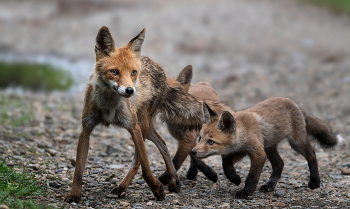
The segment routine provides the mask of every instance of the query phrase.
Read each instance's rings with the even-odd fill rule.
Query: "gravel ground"
[[[206,160],[220,175],[218,183],[212,183],[199,173],[196,181],[187,181],[185,175],[190,163],[188,159],[178,172],[182,185],[181,192],[177,194],[168,193],[164,202],[155,201],[148,187],[142,179],[139,171],[125,198],[119,199],[108,192],[119,183],[129,169],[134,149],[129,134],[123,129],[97,127],[92,134],[88,162],[85,170],[83,196],[81,204],[67,204],[65,208],[82,208],[89,207],[104,208],[127,207],[135,208],[156,207],[214,208],[218,207],[253,208],[289,207],[294,208],[350,208],[350,176],[341,173],[350,173],[350,95],[350,50],[348,38],[350,34],[350,20],[348,16],[338,15],[297,1],[255,0],[215,1],[180,1],[170,3],[125,1],[87,2],[83,8],[74,3],[66,5],[68,1],[27,1],[20,4],[16,1],[3,1],[0,10],[0,54],[42,56],[54,56],[76,63],[85,60],[80,70],[73,73],[80,83],[85,82],[92,69],[91,65],[94,59],[93,49],[96,32],[103,25],[109,26],[119,47],[126,43],[143,28],[147,27],[147,35],[142,52],[161,64],[170,76],[174,76],[185,66],[191,63],[194,67],[194,81],[207,80],[214,86],[223,100],[237,109],[245,108],[271,96],[286,96],[293,99],[311,114],[327,121],[335,132],[342,134],[345,140],[344,144],[333,149],[323,149],[314,143],[319,165],[322,188],[312,191],[307,188],[308,168],[305,159],[293,151],[285,141],[279,147],[285,167],[276,192],[264,193],[255,192],[248,200],[234,199],[234,193],[243,187],[231,184],[222,173],[220,157],[212,157]],[[80,89],[70,93],[35,93],[24,91],[0,90],[0,100],[7,99],[11,105],[3,105],[0,109],[7,119],[0,122],[0,158],[6,158],[8,165],[22,165],[35,174],[48,186],[49,196],[37,201],[60,206],[71,185],[78,137],[81,129],[81,116],[84,92]],[[166,169],[155,146],[147,140],[146,144],[153,172],[157,177]],[[169,134],[165,126],[158,123],[157,130],[165,140],[172,156],[176,150],[176,142]],[[235,166],[244,181],[249,169],[249,159],[245,158]],[[270,163],[266,164],[258,186],[267,181],[271,170]],[[31,120],[24,120],[22,115],[30,115]],[[22,120],[17,124],[10,123],[17,120]],[[106,181],[112,174],[116,175],[110,180]]]
[[[287,207],[296,208],[315,207],[327,208],[331,207],[342,208],[350,206],[350,176],[341,174],[340,168],[345,172],[350,172],[350,164],[349,143],[331,150],[321,148],[314,143],[318,161],[321,179],[321,188],[311,191],[307,186],[309,173],[305,159],[290,148],[287,142],[282,143],[279,148],[285,164],[283,174],[275,192],[265,193],[255,192],[253,196],[246,200],[234,198],[234,193],[245,185],[236,186],[229,182],[223,175],[220,158],[212,157],[206,160],[219,174],[219,179],[218,183],[212,183],[200,173],[195,181],[186,180],[186,170],[189,166],[188,160],[178,172],[182,185],[181,192],[177,194],[167,193],[165,200],[160,202],[156,201],[141,176],[140,170],[129,189],[126,198],[119,199],[109,193],[113,187],[119,183],[127,172],[131,163],[134,148],[129,135],[126,131],[112,127],[108,128],[97,127],[92,134],[88,160],[84,175],[83,198],[80,204],[68,204],[65,208],[76,208],[95,207],[99,208],[130,207],[134,208],[153,207],[198,207],[202,208],[233,207],[237,208],[250,207]],[[13,118],[27,110],[35,115],[33,120],[19,128],[8,127],[7,123],[0,126],[0,156],[7,159],[7,165],[23,166],[29,171],[36,174],[44,184],[48,185],[49,196],[37,201],[61,206],[65,195],[69,191],[74,171],[74,163],[77,139],[81,129],[79,116],[82,108],[82,98],[70,98],[63,95],[42,95],[35,94],[23,96],[7,96],[13,101],[20,101],[28,110],[12,108],[9,112]],[[159,176],[165,168],[157,148],[148,140],[146,144],[152,169],[155,175]],[[171,138],[164,125],[158,123],[157,128],[159,132],[165,139],[171,154],[175,155],[176,147],[175,141]],[[249,158],[244,158],[236,167],[240,176],[244,179],[249,171]],[[272,167],[267,163],[260,179],[259,186],[263,185],[268,179]],[[114,174],[116,176],[107,181],[105,180]]]

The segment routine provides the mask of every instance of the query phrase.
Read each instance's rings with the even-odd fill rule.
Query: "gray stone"
[[[286,191],[284,190],[276,190],[273,194],[274,196],[279,197],[284,197],[286,195]]]
[[[144,179],[141,179],[136,181],[139,185],[141,185],[145,183],[145,180]]]
[[[56,181],[50,181],[49,184],[50,187],[57,188],[61,187],[62,185]]]

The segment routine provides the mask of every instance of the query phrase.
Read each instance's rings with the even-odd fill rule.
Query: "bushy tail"
[[[167,91],[165,94],[164,98],[159,107],[158,111],[160,114],[160,118],[165,122],[172,125],[186,127],[190,129],[197,129],[201,127],[202,123],[202,114],[201,103],[198,101],[191,95],[178,87],[174,87],[168,86]]]
[[[307,133],[307,134],[312,136],[324,147],[332,147],[336,145],[342,143],[343,139],[339,134],[337,135],[334,134],[329,127],[325,122],[315,117],[311,116],[307,114],[303,111],[305,118]]]

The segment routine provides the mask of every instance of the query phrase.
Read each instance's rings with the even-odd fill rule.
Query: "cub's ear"
[[[187,85],[191,84],[191,82],[193,74],[192,65],[189,65],[185,67],[180,73],[177,77],[176,80],[177,81],[182,85]]]
[[[232,134],[236,129],[236,123],[234,118],[231,113],[227,112],[229,111],[224,111],[220,116],[220,117],[216,126],[217,129],[225,133],[229,133]]]
[[[202,106],[203,114],[203,122],[204,124],[208,123],[212,121],[212,117],[216,117],[217,115],[204,101]]]
[[[108,55],[115,50],[115,44],[113,39],[109,30],[106,26],[102,26],[104,27],[101,27],[97,34],[96,39],[95,51],[96,57],[110,56]]]
[[[145,27],[140,33],[140,34],[133,38],[127,45],[128,48],[132,50],[137,58],[139,58],[141,55],[141,50],[143,42],[145,38]]]

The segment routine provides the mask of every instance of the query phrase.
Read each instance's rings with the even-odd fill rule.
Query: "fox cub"
[[[316,155],[310,143],[309,135],[315,138],[323,147],[332,147],[339,143],[343,140],[340,135],[334,135],[324,121],[318,119],[307,114],[293,101],[287,98],[274,97],[261,102],[250,108],[240,112],[225,111],[219,116],[205,103],[203,103],[203,110],[204,124],[200,132],[198,144],[192,149],[192,154],[201,159],[214,155],[223,155],[230,156],[233,164],[237,162],[247,155],[251,158],[251,163],[250,170],[245,182],[245,187],[236,193],[236,198],[241,198],[251,196],[256,189],[266,158],[268,158],[272,166],[272,173],[267,183],[260,188],[260,192],[266,192],[273,191],[281,176],[284,164],[277,150],[277,145],[282,139],[286,138],[293,149],[304,156],[308,163],[310,174],[310,179],[308,185],[309,189],[315,189],[320,187],[320,181],[317,162]]]

